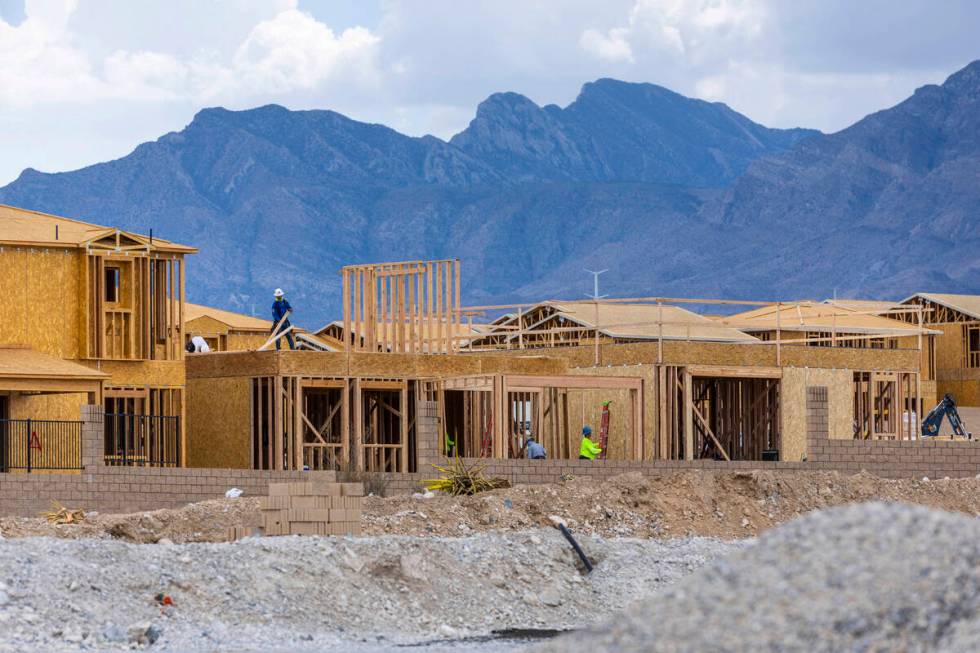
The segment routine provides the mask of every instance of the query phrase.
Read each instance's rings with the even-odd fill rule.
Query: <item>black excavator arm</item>
[[[922,422],[921,431],[922,437],[933,437],[938,435],[944,418],[948,417],[954,433],[956,435],[972,439],[972,435],[966,432],[962,421],[959,416],[954,399],[948,392],[943,398],[929,413]]]

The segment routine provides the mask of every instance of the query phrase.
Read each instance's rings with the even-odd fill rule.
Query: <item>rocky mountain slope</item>
[[[364,124],[330,111],[290,111],[274,105],[246,111],[202,110],[184,130],[142,145],[125,158],[66,173],[48,174],[29,169],[0,192],[1,202],[156,234],[201,247],[190,266],[189,295],[196,301],[263,314],[272,288],[284,286],[298,309],[297,322],[314,327],[339,314],[339,266],[355,262],[455,256],[463,260],[464,302],[579,296],[592,285],[582,268],[607,267],[603,290],[615,295],[659,294],[764,298],[821,298],[829,294],[896,297],[918,290],[980,291],[975,229],[980,207],[980,61],[951,76],[943,86],[925,86],[900,105],[874,114],[836,134],[765,128],[721,104],[689,99],[657,86],[604,79],[587,84],[569,107],[539,106],[515,93],[495,94],[481,104],[470,126],[447,142],[433,137],[411,138],[381,125]]]

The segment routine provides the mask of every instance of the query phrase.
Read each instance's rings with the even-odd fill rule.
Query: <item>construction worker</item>
[[[579,459],[594,460],[598,454],[602,451],[598,445],[591,440],[592,429],[587,425],[582,428],[582,441],[580,447],[580,452]]]
[[[291,326],[289,319],[283,319],[287,314],[292,312],[292,308],[285,296],[281,288],[277,288],[274,292],[274,301],[272,306],[273,328],[282,320],[282,323],[274,334],[281,333]],[[291,350],[295,350],[295,345],[291,331],[284,333]],[[280,351],[281,345],[281,338],[276,340],[276,349]]]
[[[199,336],[193,336],[187,344],[186,349],[187,353],[207,353],[211,351],[209,346],[203,337]]]
[[[455,440],[451,437],[447,431],[445,434],[445,446],[446,456],[453,456],[455,453]]]
[[[527,435],[526,446],[525,444],[527,458],[534,460],[542,460],[546,459],[546,452],[544,447],[539,443],[530,434]]]

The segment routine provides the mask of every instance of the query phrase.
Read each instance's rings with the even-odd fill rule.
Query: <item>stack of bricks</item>
[[[261,521],[260,532],[267,536],[288,535],[360,535],[362,507],[364,488],[362,483],[348,483],[313,481],[270,483],[269,496],[260,498]],[[228,535],[232,540],[256,534],[260,531],[253,527],[234,527]]]

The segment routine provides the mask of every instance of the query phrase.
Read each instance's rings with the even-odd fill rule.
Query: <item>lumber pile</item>
[[[352,483],[301,481],[303,482],[273,483],[269,485],[269,496],[260,498],[261,527],[231,527],[228,539],[233,540],[261,533],[268,536],[285,535],[361,535],[362,504],[364,493],[363,483]]]

